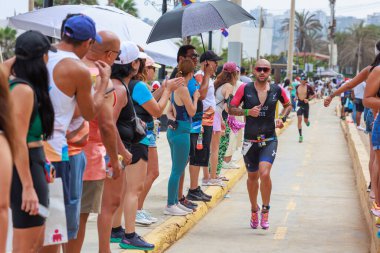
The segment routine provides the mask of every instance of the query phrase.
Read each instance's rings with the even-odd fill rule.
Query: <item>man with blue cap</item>
[[[96,32],[95,22],[90,17],[83,15],[75,15],[63,21],[62,39],[56,46],[57,52],[49,53],[49,60],[47,64],[49,75],[49,92],[55,112],[55,116],[53,137],[44,143],[45,152],[48,160],[51,161],[56,170],[56,176],[62,179],[67,223],[68,227],[68,240],[76,239],[78,227],[69,225],[79,223],[77,215],[73,215],[71,204],[76,201],[76,187],[73,187],[77,180],[83,180],[78,176],[74,175],[76,170],[70,166],[66,133],[75,111],[77,105],[80,112],[84,119],[89,121],[94,118],[105,100],[105,95],[110,75],[110,66],[102,61],[94,62],[99,71],[100,81],[95,90],[92,86],[92,82],[90,73],[87,67],[81,60],[87,53],[94,42],[102,43],[101,37]],[[58,252],[59,245],[48,247],[44,252]]]

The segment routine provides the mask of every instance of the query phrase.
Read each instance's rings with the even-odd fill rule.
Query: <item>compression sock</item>
[[[298,129],[300,137],[301,135],[302,137],[302,128],[300,129]]]
[[[131,239],[135,236],[135,232],[131,233],[125,233],[125,238],[127,239]]]

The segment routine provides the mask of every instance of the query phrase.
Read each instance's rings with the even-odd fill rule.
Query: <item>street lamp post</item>
[[[295,0],[291,0],[290,20],[289,21],[289,38],[287,66],[287,76],[290,81],[294,80],[293,79],[293,57],[294,53],[293,52],[294,40],[294,36],[295,16]]]
[[[165,71],[166,67],[165,65],[161,65],[163,66],[159,69],[158,76],[159,79],[165,79]],[[167,0],[163,0],[162,7],[162,15],[164,15],[167,11]]]

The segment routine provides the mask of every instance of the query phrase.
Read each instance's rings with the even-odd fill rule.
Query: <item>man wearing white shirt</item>
[[[353,95],[356,111],[356,119],[357,129],[365,131],[363,130],[365,129],[360,126],[362,113],[364,111],[364,107],[362,102],[364,94],[365,86],[366,88],[366,83],[364,82],[362,82],[353,89]]]

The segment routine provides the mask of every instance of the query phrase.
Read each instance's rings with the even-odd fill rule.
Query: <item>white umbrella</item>
[[[60,30],[62,21],[69,13],[81,13],[89,16],[95,21],[96,25],[97,31],[106,30],[111,31],[117,34],[121,40],[129,40],[134,42],[141,46],[156,62],[170,66],[177,65],[176,59],[178,48],[172,41],[168,40],[152,43],[147,46],[146,42],[152,27],[141,20],[117,8],[109,6],[85,5],[62,5],[42,9],[14,16],[10,18],[9,23],[13,27],[24,30],[37,30],[48,36],[56,38],[60,38],[61,31]]]

